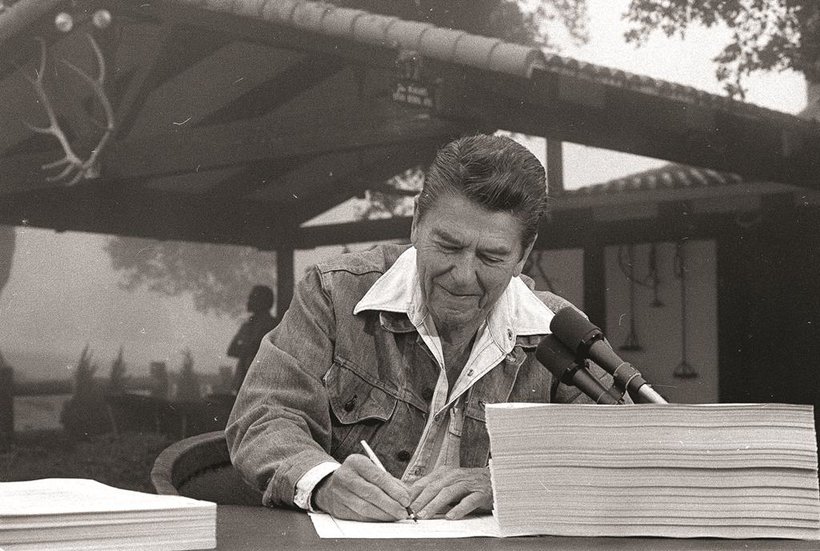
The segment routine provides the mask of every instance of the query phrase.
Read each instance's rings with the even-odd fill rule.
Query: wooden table
[[[307,514],[293,510],[219,505],[218,509],[217,532],[217,551],[281,550],[286,551],[346,551],[350,550],[385,551],[407,551],[422,550],[458,551],[569,550],[574,551],[605,550],[688,551],[696,550],[791,551],[820,549],[819,541],[754,539],[746,540],[714,539],[628,538],[592,538],[547,536],[502,538],[424,539],[322,539],[318,537]]]

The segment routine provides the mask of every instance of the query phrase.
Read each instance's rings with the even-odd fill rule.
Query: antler
[[[71,186],[83,179],[95,178],[99,176],[98,158],[110,139],[115,128],[114,121],[114,111],[104,89],[105,73],[105,61],[101,50],[91,34],[86,34],[98,61],[99,73],[97,79],[93,78],[73,64],[65,60],[60,60],[90,85],[103,108],[106,120],[103,134],[96,146],[92,150],[88,159],[84,160],[74,152],[58,122],[55,111],[45,90],[43,81],[46,69],[47,51],[45,40],[37,38],[40,44],[41,54],[39,70],[35,78],[25,77],[30,81],[48,116],[49,127],[37,127],[26,123],[31,130],[38,133],[52,135],[58,140],[65,154],[64,158],[42,165],[43,171],[59,167],[64,167],[60,173],[45,179],[50,182],[68,179],[66,185]]]

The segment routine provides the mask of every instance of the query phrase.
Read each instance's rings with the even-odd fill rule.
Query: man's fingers
[[[404,485],[392,476],[378,468],[366,456],[356,455],[350,455],[342,466],[335,474],[342,474],[338,481],[340,493],[339,497],[352,509],[357,513],[374,520],[392,520],[401,519],[407,516],[404,503],[409,503],[409,495]]]
[[[478,493],[473,493],[462,499],[460,503],[459,503],[449,511],[445,515],[448,520],[456,520],[460,519],[485,505],[486,497],[484,494]]]
[[[348,499],[338,502],[337,507],[332,514],[336,517],[352,520],[365,521],[390,521],[397,520],[380,509],[367,502],[358,499],[354,496],[350,496]]]
[[[417,486],[413,487],[420,490],[409,506],[416,512],[419,513],[427,507],[429,503],[433,500],[442,492],[444,488],[448,487],[446,483],[440,483],[445,479],[439,479],[441,480],[431,482],[429,485],[423,487]]]
[[[351,494],[355,496],[357,500],[368,505],[367,511],[372,511],[371,507],[380,511],[382,515],[386,515],[391,520],[401,519],[407,516],[404,506],[386,493],[383,489],[365,480],[361,479],[357,483],[352,485],[349,489]]]
[[[411,501],[409,492],[406,486],[402,482],[386,472],[377,467],[373,462],[363,455],[356,454],[348,457],[348,460],[353,468],[359,473],[361,477],[377,487],[391,499],[398,503],[402,508],[408,505]]]
[[[458,502],[465,494],[464,489],[459,483],[442,488],[424,503],[424,500],[427,496],[427,489],[423,493],[417,504],[415,502],[412,506],[418,513],[421,518],[431,518],[440,512],[447,510],[453,503]]]
[[[447,518],[459,518],[477,509],[492,510],[492,491],[489,472],[486,468],[459,468],[455,469],[439,470],[417,481],[411,489],[411,494],[416,496],[410,506],[418,513],[421,518],[431,518],[438,513],[452,509],[453,515]]]

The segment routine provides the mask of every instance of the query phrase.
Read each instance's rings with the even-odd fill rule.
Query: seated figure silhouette
[[[247,309],[251,314],[247,320],[243,323],[229,345],[227,355],[238,359],[234,375],[232,391],[236,393],[239,389],[252,362],[265,335],[277,325],[279,320],[270,314],[270,310],[273,306],[274,301],[273,292],[269,286],[258,285],[253,287],[248,297],[247,304]]]

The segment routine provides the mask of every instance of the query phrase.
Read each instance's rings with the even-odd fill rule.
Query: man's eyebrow
[[[433,235],[443,240],[453,244],[460,244],[460,240],[455,236],[451,234],[445,230],[441,228],[437,228],[433,230]]]
[[[491,246],[482,248],[481,251],[482,253],[496,255],[501,255],[501,256],[510,254],[511,250],[507,247],[503,245],[496,246]]]
[[[485,254],[504,256],[509,254],[512,252],[510,248],[502,244],[494,245],[490,245],[486,247],[482,247],[480,252]],[[447,230],[440,228],[433,229],[434,236],[450,244],[458,245],[462,244],[459,238],[451,234]]]

